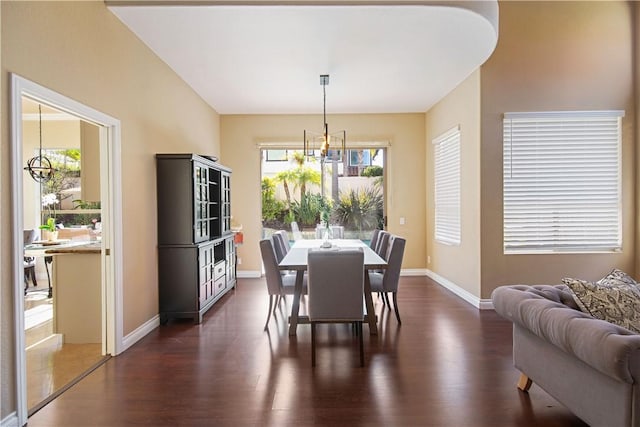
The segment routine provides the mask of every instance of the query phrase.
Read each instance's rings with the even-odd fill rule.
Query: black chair
[[[26,295],[29,285],[28,283],[30,279],[34,287],[38,287],[36,276],[35,265],[36,267],[36,258],[24,256],[23,260],[24,270],[24,277],[25,287],[24,292]],[[33,229],[29,229],[27,230],[23,230],[23,242],[25,246],[30,244],[34,242],[37,237],[37,232]]]

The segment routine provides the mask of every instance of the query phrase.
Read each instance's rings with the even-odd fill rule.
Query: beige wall
[[[637,148],[640,146],[640,60],[640,32],[637,27],[640,23],[640,7],[635,3],[633,4],[634,10],[634,34],[634,81],[635,85],[634,103],[636,107],[635,116],[635,124],[634,128],[635,132],[635,166],[640,165],[640,149]],[[636,213],[638,210],[640,195],[640,173],[636,173],[636,183],[635,199]],[[640,248],[640,215],[635,215],[636,238],[635,242],[636,248]],[[640,251],[636,250],[635,261],[635,271],[640,273]]]
[[[1,1],[1,8],[2,112],[10,111],[10,71],[121,120],[122,129],[122,175],[124,287],[124,334],[129,333],[157,314],[156,198],[154,153],[159,152],[195,152],[220,155],[219,116],[141,42],[100,2],[21,2]],[[15,375],[13,355],[13,302],[11,260],[11,200],[9,116],[1,114],[0,186],[0,263],[2,330],[0,346],[2,350],[1,371],[2,375],[0,420],[15,410],[13,379]]]
[[[328,118],[332,129],[346,129],[350,140],[390,141],[387,194],[390,231],[408,238],[403,268],[426,268],[427,244],[432,258],[431,269],[485,299],[497,285],[513,283],[555,283],[567,275],[596,279],[615,265],[634,274],[635,247],[634,196],[640,197],[640,186],[634,188],[634,125],[631,28],[633,5],[623,2],[504,2],[500,3],[500,39],[495,53],[482,68],[426,114],[335,115]],[[233,168],[233,215],[244,226],[245,242],[238,253],[243,260],[240,270],[259,271],[260,163],[256,143],[263,141],[299,141],[303,129],[320,129],[321,116],[218,116],[99,2],[0,2],[1,81],[0,214],[0,375],[0,419],[14,411],[13,308],[11,249],[11,198],[9,122],[9,72],[14,72],[122,121],[122,134],[125,334],[157,314],[155,177],[154,152],[196,152],[221,156],[221,162]],[[501,119],[503,112],[547,109],[624,109],[623,187],[624,197],[624,252],[610,255],[502,256]],[[459,122],[463,131],[463,191],[463,222],[463,244],[457,248],[445,248],[431,242],[432,223],[426,214],[433,193],[427,176],[431,138]],[[472,214],[480,202],[480,240],[478,236],[478,218]],[[465,129],[480,129],[480,138],[465,133]],[[477,124],[478,79],[481,111]],[[480,190],[469,181],[480,175]],[[399,217],[406,216],[406,226],[399,225]],[[480,155],[481,164],[472,160]]]
[[[427,215],[426,232],[427,254],[430,258],[429,269],[476,296],[480,296],[480,80],[480,71],[476,71],[446,97],[428,111],[426,115],[426,172]],[[436,137],[456,126],[460,126],[461,198],[461,244],[456,246],[439,243],[434,238],[435,221],[434,200],[434,150],[432,142]]]
[[[482,129],[481,204],[482,298],[489,298],[493,289],[500,285],[519,283],[559,283],[563,277],[578,277],[586,279],[598,279],[616,266],[634,275],[635,242],[634,190],[634,127],[635,115],[633,98],[632,53],[632,4],[625,2],[500,2],[500,37],[495,52],[481,68],[481,125]],[[623,251],[616,254],[502,255],[502,116],[504,112],[558,110],[602,110],[606,109],[625,110],[623,122],[622,175],[623,217]]]
[[[360,115],[329,115],[327,121],[332,130],[347,130],[347,146],[350,141],[390,141],[387,159],[387,202],[388,230],[408,239],[404,257],[403,269],[426,268],[425,225],[425,206],[424,167],[425,155],[424,114],[365,114]],[[221,118],[222,157],[224,163],[233,169],[232,182],[232,213],[235,220],[243,225],[244,235],[244,245],[237,251],[243,263],[237,268],[241,271],[261,271],[261,264],[258,242],[261,237],[260,154],[257,144],[261,142],[283,142],[302,141],[303,130],[321,130],[322,117],[307,115],[226,115]],[[406,217],[406,225],[399,225],[400,217]]]

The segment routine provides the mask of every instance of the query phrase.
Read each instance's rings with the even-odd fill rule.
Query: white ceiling
[[[174,2],[148,5],[137,2],[107,1],[110,10],[183,79],[208,103],[221,114],[273,114],[322,113],[323,94],[319,74],[330,74],[330,83],[326,88],[327,113],[381,113],[424,112],[454,88],[489,57],[497,43],[497,21],[498,7],[496,1],[460,2],[405,2],[401,5],[363,4],[375,1],[348,5],[323,5],[321,1],[312,6],[289,2],[285,5],[261,5],[200,4],[178,5]]]

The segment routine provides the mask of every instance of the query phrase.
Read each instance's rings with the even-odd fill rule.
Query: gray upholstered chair
[[[272,244],[274,248],[275,253],[277,262],[281,262],[284,257],[290,250],[290,246],[287,232],[284,230],[280,230],[272,233]],[[281,274],[285,275],[291,273],[291,271],[281,270]]]
[[[326,226],[325,228],[325,226],[321,224],[317,224],[315,230],[315,238],[318,239],[323,239],[325,235]]]
[[[388,242],[390,234],[389,232],[382,230],[378,233],[378,238],[376,242],[376,246],[374,250],[379,256],[386,259],[386,255],[388,248]]]
[[[312,366],[315,366],[316,356],[316,323],[354,323],[359,337],[360,355],[360,365],[364,366],[363,338],[362,333],[362,322],[364,318],[363,296],[364,280],[364,254],[361,248],[353,250],[310,250],[308,254],[308,311],[312,335]]]
[[[269,297],[269,305],[268,316],[263,330],[266,330],[270,319],[272,310],[275,317],[276,310],[280,297],[294,294],[296,275],[295,273],[282,274],[278,267],[278,263],[272,243],[271,239],[264,239],[260,241],[260,247],[262,259],[265,271],[265,275]],[[303,286],[302,295],[307,293],[306,277]]]
[[[336,225],[329,225],[329,237],[332,239],[344,239],[344,226]],[[328,228],[321,224],[316,225],[315,235],[316,239],[324,239],[325,235],[325,230]]]
[[[303,239],[303,237],[298,225],[296,221],[292,221],[294,222],[291,222],[291,226],[293,237],[295,241]]]
[[[281,244],[284,249],[284,253],[286,254],[291,248],[289,241],[289,236],[286,230],[279,230],[274,233],[274,235],[278,234],[277,235],[281,236]]]
[[[400,325],[401,323],[397,301],[397,294],[400,274],[406,239],[395,236],[389,236],[389,250],[386,258],[388,265],[386,269],[382,272],[369,272],[369,276],[372,292],[381,292],[386,305],[390,310],[390,305],[388,297],[388,292],[392,293],[394,308],[397,320]]]
[[[379,235],[379,234],[381,230],[376,228],[377,229],[374,229],[370,240],[369,247],[375,251]]]
[[[344,239],[344,226],[338,225],[332,225],[330,226],[331,234],[331,238],[336,239]]]
[[[273,247],[275,252],[276,260],[279,263],[284,257],[288,251],[287,246],[283,237],[279,232],[273,233],[271,238]]]

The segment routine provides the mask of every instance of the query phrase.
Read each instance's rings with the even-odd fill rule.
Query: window
[[[435,239],[443,244],[460,245],[460,127],[455,127],[433,140],[435,156]]]
[[[503,122],[503,151],[504,253],[613,251],[621,250],[620,148],[622,111],[585,111],[573,112],[506,113]]]
[[[363,149],[365,150],[349,150],[349,166],[371,166],[371,155],[370,150]]]
[[[288,159],[288,155],[287,150],[281,149],[273,149],[269,150],[266,150],[266,161],[287,161]]]

